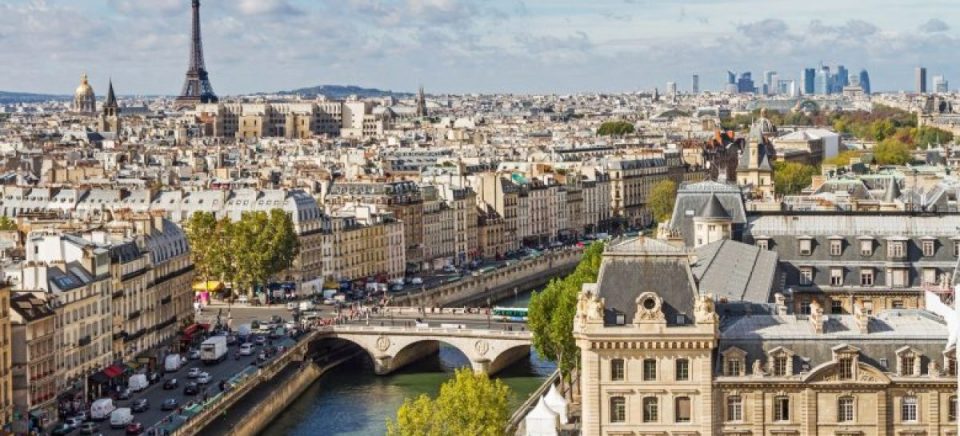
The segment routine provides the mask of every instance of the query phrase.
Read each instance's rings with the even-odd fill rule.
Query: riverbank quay
[[[545,252],[536,257],[524,259],[491,271],[482,272],[478,271],[473,274],[454,279],[443,285],[419,291],[395,294],[391,298],[391,305],[414,307],[443,307],[477,305],[484,306],[496,301],[504,300],[526,291],[542,286],[554,277],[561,277],[573,271],[582,257],[583,248],[573,247],[567,249]]]

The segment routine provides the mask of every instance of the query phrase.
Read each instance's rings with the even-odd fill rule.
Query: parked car
[[[210,383],[211,379],[210,375],[208,373],[204,372],[197,377],[196,382],[201,385],[205,385],[209,383]]]
[[[64,423],[58,426],[51,431],[51,435],[56,436],[60,436],[67,435],[75,431],[75,428],[70,426]]]
[[[195,367],[190,369],[187,373],[187,377],[192,379],[193,378],[197,378],[201,373],[202,372],[200,368]]]
[[[419,277],[413,277],[411,280],[411,284],[416,285],[422,285],[423,283],[423,279]]]
[[[179,405],[177,399],[173,398],[168,398],[163,401],[161,405],[161,410],[166,411],[171,410],[175,410]]]
[[[255,344],[260,345],[264,345],[266,342],[266,337],[262,336],[263,335],[259,335],[255,337],[254,342]]]
[[[147,379],[150,384],[154,384],[160,381],[161,377],[160,373],[156,372],[149,372],[151,373],[147,373]]]
[[[296,310],[298,307],[298,303],[296,302],[289,302],[286,304],[286,308],[289,310]]]
[[[149,410],[149,400],[146,398],[141,398],[134,400],[131,404],[130,409],[131,407],[132,412],[137,413],[143,412]]]
[[[98,432],[99,429],[96,423],[92,422],[85,422],[80,425],[80,433],[86,435],[92,435]]]
[[[81,420],[81,422],[89,420],[88,419],[88,415],[86,411],[82,410],[77,412],[72,416]]]
[[[126,388],[122,390],[118,392],[117,391],[115,398],[118,400],[126,400],[130,399],[132,394],[130,388]]]
[[[191,360],[199,360],[201,356],[200,351],[198,350],[190,350],[188,354],[188,359]]]
[[[186,395],[197,395],[199,392],[199,386],[194,382],[190,382],[185,385],[183,390],[183,394]]]
[[[83,419],[82,419],[78,417],[71,417],[66,419],[64,423],[72,428],[77,428],[83,423]]]
[[[233,345],[237,343],[238,341],[238,339],[236,335],[227,335],[227,344],[229,345]]]
[[[141,434],[144,430],[142,423],[138,422],[133,422],[128,424],[126,428],[126,435],[137,435]]]
[[[163,387],[164,390],[169,390],[176,389],[178,386],[178,380],[175,378],[171,378],[164,382]]]

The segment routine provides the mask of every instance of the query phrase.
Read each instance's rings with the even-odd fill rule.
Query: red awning
[[[196,323],[190,325],[184,329],[183,334],[185,336],[191,336],[199,330],[209,330],[210,326],[209,324],[202,324]]]
[[[103,370],[105,375],[109,378],[114,378],[120,375],[124,372],[123,368],[118,365],[112,365]]]

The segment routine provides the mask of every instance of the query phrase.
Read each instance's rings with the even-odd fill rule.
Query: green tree
[[[824,160],[824,164],[840,166],[846,166],[850,165],[851,159],[857,157],[861,156],[862,152],[855,150],[849,150],[842,152],[835,156],[828,159]]]
[[[635,132],[635,128],[633,124],[626,121],[619,120],[617,121],[608,121],[601,124],[597,131],[597,136],[613,136],[618,137],[627,135]]]
[[[487,375],[474,373],[470,368],[456,370],[454,377],[442,385],[436,399],[431,399],[425,393],[414,399],[407,399],[397,412],[397,421],[387,419],[387,432],[388,436],[446,436],[450,435],[475,436],[501,436],[509,419],[508,398],[510,390],[501,380],[491,380]]]
[[[677,185],[671,180],[664,180],[656,184],[652,189],[648,202],[656,222],[660,223],[668,221],[672,215],[677,193]]]
[[[875,162],[880,165],[902,165],[910,162],[912,158],[910,146],[894,138],[889,138],[879,143],[874,147],[873,152]]]
[[[922,127],[917,129],[915,135],[913,143],[920,147],[925,149],[930,145],[946,144],[952,142],[954,137],[952,133],[935,127]]]
[[[791,195],[798,194],[812,183],[812,178],[818,171],[816,167],[792,162],[785,162],[779,161],[774,163],[774,174],[773,174],[776,192],[779,195]]]
[[[573,335],[573,323],[576,313],[576,303],[583,284],[596,282],[600,267],[604,247],[602,243],[593,243],[585,252],[575,271],[562,279],[553,279],[542,291],[532,294],[528,312],[528,326],[533,334],[533,346],[540,355],[556,363],[565,380],[569,381],[570,372],[579,365],[579,349],[576,345]]]
[[[185,227],[186,234],[190,247],[190,254],[199,276],[205,281],[219,275],[218,260],[220,246],[218,223],[214,215],[209,212],[197,211],[188,218]]]
[[[0,216],[0,230],[5,231],[11,231],[18,230],[18,226],[16,222],[5,216]]]

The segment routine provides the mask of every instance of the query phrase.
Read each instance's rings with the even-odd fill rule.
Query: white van
[[[113,411],[110,415],[110,427],[115,429],[124,428],[133,421],[133,416],[130,408],[120,408]]]
[[[90,411],[92,420],[99,421],[106,420],[112,412],[116,410],[116,406],[113,404],[113,400],[109,398],[103,398],[94,401],[91,406],[91,410]]]
[[[145,374],[135,374],[130,377],[128,383],[128,387],[131,392],[138,392],[146,388],[149,384],[147,378]]]

